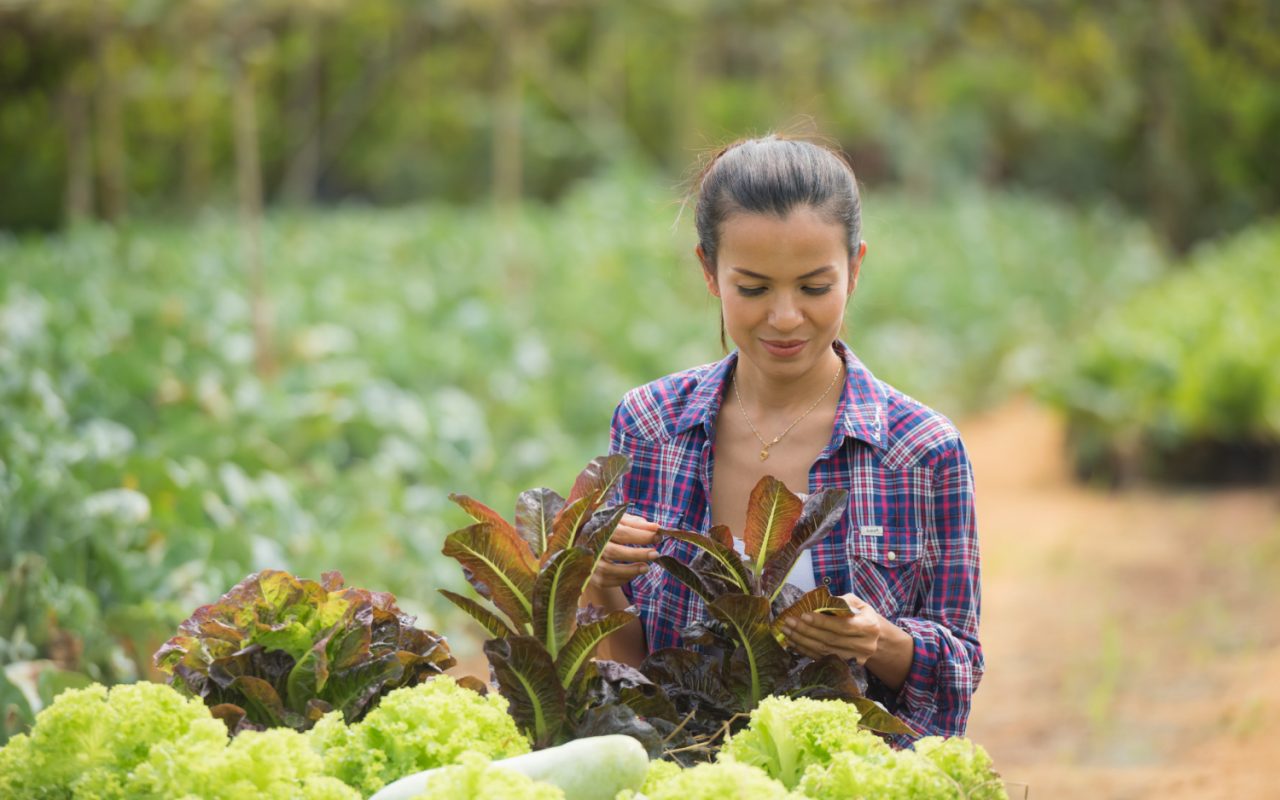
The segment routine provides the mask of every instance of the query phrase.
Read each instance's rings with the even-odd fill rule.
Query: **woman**
[[[840,339],[847,302],[855,288],[867,244],[861,240],[860,202],[853,172],[841,157],[819,145],[772,136],[732,144],[714,157],[700,175],[695,215],[699,243],[695,249],[709,291],[722,302],[722,329],[738,348],[721,361],[664,377],[628,393],[614,413],[610,450],[627,454],[634,463],[620,490],[629,507],[591,580],[585,600],[612,610],[636,604],[641,620],[606,641],[606,656],[636,665],[651,651],[680,644],[680,630],[704,614],[700,600],[650,561],[664,554],[691,561],[692,547],[657,535],[660,528],[705,532],[721,523],[741,537],[749,491],[764,474],[773,475],[798,494],[839,487],[851,492],[847,516],[792,573],[790,581],[805,590],[821,582],[855,609],[854,617],[813,616],[786,631],[792,648],[812,658],[831,653],[866,666],[875,697],[925,735],[962,735],[983,663],[978,637],[979,579],[971,468],[957,431],[947,419],[875,378]]]

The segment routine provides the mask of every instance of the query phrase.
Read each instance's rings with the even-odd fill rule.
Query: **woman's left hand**
[[[814,613],[806,613],[797,618],[788,619],[784,626],[784,632],[794,649],[803,655],[815,659],[832,653],[844,660],[855,660],[860,665],[865,665],[868,659],[875,655],[880,646],[883,618],[867,603],[853,594],[846,594],[841,596],[855,613],[851,616],[837,616]]]

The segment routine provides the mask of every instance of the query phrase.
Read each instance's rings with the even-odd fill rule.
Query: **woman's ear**
[[[851,295],[856,287],[860,271],[860,267],[867,250],[867,244],[864,240],[859,242],[856,252],[850,256],[849,263],[849,280],[847,294]]]
[[[702,267],[703,274],[708,290],[712,296],[720,297],[717,279],[714,271],[709,265],[704,250],[700,244],[695,247],[695,253]]]

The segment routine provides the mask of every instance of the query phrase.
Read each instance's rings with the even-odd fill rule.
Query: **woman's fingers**
[[[876,648],[875,636],[869,634],[864,623],[856,617],[852,618],[830,617],[823,615],[809,614],[789,621],[784,630],[789,640],[799,645],[804,653],[814,658],[813,652],[819,655],[834,654],[845,660],[855,659],[862,664]]]
[[[657,523],[646,520],[641,517],[627,513],[622,517],[619,525],[644,530],[653,531],[657,531],[659,527]]]
[[[856,595],[851,593],[847,593],[839,597],[857,614],[866,613],[875,614],[874,608],[868,603]]]
[[[624,514],[602,551],[591,578],[593,584],[605,588],[623,585],[648,571],[650,562],[660,555],[654,547],[658,540],[658,525],[633,514]]]
[[[653,545],[657,539],[656,529],[641,529],[619,524],[610,538],[612,542],[633,545]]]
[[[656,543],[657,525],[635,515],[625,514],[605,546],[591,578],[592,583],[604,587],[620,586],[647,572],[651,561],[660,555],[651,545]]]
[[[606,561],[602,559],[597,565],[590,582],[605,588],[620,586],[629,582],[638,576],[648,571],[649,565],[642,563],[625,563],[619,564]]]
[[[646,564],[640,563],[613,563],[601,561],[598,565],[596,571],[621,582],[627,582],[639,575],[646,573],[650,567]]]
[[[645,563],[655,559],[660,555],[656,549],[632,546],[623,544],[617,544],[612,541],[604,546],[601,556],[601,563],[611,562],[626,563],[638,562]]]
[[[876,628],[875,622],[867,615],[857,613],[852,617],[831,615],[816,613],[801,615],[800,623],[821,631],[830,636],[844,638],[869,636]]]
[[[801,655],[816,660],[822,657],[823,654],[793,641],[792,643],[791,641],[792,649]]]
[[[838,654],[837,649],[832,647],[829,643],[807,632],[803,632],[796,629],[790,629],[786,634],[788,639],[799,652],[811,658],[819,658],[824,655],[834,653]]]
[[[857,651],[846,647],[838,647],[826,642],[801,635],[788,634],[789,639],[798,651],[810,658],[817,659],[827,655],[834,655],[843,660],[855,660],[860,664],[865,663],[865,657],[859,655]]]

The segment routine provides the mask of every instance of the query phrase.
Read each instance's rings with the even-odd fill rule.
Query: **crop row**
[[[350,209],[272,218],[263,233],[276,374],[258,374],[248,289],[233,221],[213,217],[193,227],[86,228],[51,238],[0,241],[0,373],[0,663],[12,666],[44,659],[107,684],[155,675],[148,658],[188,609],[211,600],[246,573],[272,566],[315,576],[338,565],[355,584],[384,587],[436,628],[459,618],[454,607],[421,587],[466,588],[439,552],[446,532],[464,519],[447,500],[448,488],[507,497],[551,474],[566,474],[604,449],[610,412],[625,390],[664,373],[719,357],[716,314],[696,271],[688,212],[674,228],[674,192],[644,177],[619,174],[583,186],[554,207],[526,206],[506,234],[489,212],[432,206],[393,210]],[[868,192],[864,234],[872,245],[849,318],[848,339],[873,370],[926,402],[956,414],[1033,382],[1056,361],[1061,333],[1082,328],[1104,299],[1125,296],[1161,272],[1161,263],[1141,231],[1104,213],[1072,214],[1031,199],[972,193],[934,202]]]
[[[1280,223],[1253,228],[1227,241],[1198,251],[1183,270],[1110,311],[1077,347],[1070,364],[1046,389],[1047,396],[1066,413],[1071,433],[1069,443],[1079,473],[1119,482],[1139,476],[1205,481],[1280,477],[1280,334]]]

